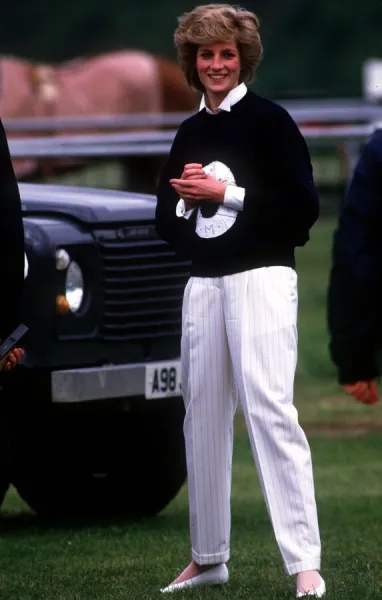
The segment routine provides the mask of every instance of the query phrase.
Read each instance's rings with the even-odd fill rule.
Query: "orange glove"
[[[375,404],[379,399],[379,395],[376,380],[375,379],[367,381],[360,381],[353,384],[345,384],[344,388],[347,393],[351,395],[358,401],[364,404],[371,405]]]

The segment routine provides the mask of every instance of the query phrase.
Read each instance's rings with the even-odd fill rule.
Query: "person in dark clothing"
[[[246,89],[262,54],[258,19],[252,12],[227,5],[208,5],[198,7],[181,18],[175,37],[179,58],[189,84],[203,92],[200,110],[182,123],[174,140],[168,161],[162,172],[157,192],[156,226],[159,235],[180,253],[191,259],[191,276],[184,292],[181,354],[183,395],[186,409],[184,427],[187,461],[192,560],[174,581],[161,591],[167,593],[189,587],[224,584],[229,578],[227,563],[230,556],[230,496],[234,414],[240,398],[263,492],[286,572],[296,576],[296,596],[325,594],[325,583],[320,575],[321,547],[315,498],[310,449],[293,404],[293,386],[297,355],[297,275],[295,269],[295,247],[305,245],[320,210],[306,142],[286,109]]]
[[[1,287],[0,294],[0,344],[20,324],[23,286],[25,273],[24,268],[24,233],[20,195],[12,163],[4,127],[0,119],[0,274]],[[0,506],[7,491],[10,481],[9,456],[11,437],[9,422],[9,412],[10,408],[6,392],[11,379],[15,374],[10,372],[18,365],[24,354],[23,348],[15,348],[0,368]]]
[[[20,323],[22,296],[24,281],[24,233],[20,195],[12,163],[5,131],[0,119],[0,254],[1,258],[0,265],[0,281],[2,282],[0,294],[0,340],[4,340]],[[22,348],[16,348],[10,355],[3,368],[6,371],[10,370],[18,364],[23,356]]]
[[[367,141],[356,165],[341,209],[338,224],[333,235],[332,260],[328,287],[327,310],[330,356],[337,369],[338,380],[345,390],[361,403],[374,405],[379,399],[377,380],[381,371],[379,359],[382,330],[381,326],[382,310],[381,299],[382,277],[382,129],[374,132]]]

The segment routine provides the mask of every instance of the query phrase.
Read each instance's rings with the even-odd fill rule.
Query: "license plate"
[[[146,367],[145,386],[145,395],[147,399],[153,399],[181,395],[181,376],[180,361],[176,361],[174,362],[165,362],[147,365]]]

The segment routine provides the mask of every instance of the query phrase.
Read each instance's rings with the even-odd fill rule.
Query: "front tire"
[[[184,407],[180,397],[149,403],[143,399],[138,403],[138,407],[126,412],[109,402],[78,405],[51,405],[42,419],[33,423],[33,428],[28,424],[29,435],[23,426],[18,429],[18,457],[14,465],[12,481],[21,497],[39,516],[58,519],[92,517],[110,517],[121,516],[133,519],[153,516],[165,508],[177,494],[186,479],[186,465],[183,432]]]

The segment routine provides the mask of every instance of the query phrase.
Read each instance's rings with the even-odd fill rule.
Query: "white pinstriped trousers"
[[[260,483],[277,542],[288,574],[319,568],[321,551],[310,449],[305,435],[298,422],[297,412],[293,404],[294,379],[297,357],[297,273],[287,267],[266,267],[219,278],[205,278],[191,277],[186,287],[183,305],[182,362],[182,384],[186,413],[184,426],[187,460],[192,557],[199,564],[214,564],[229,560],[231,518],[230,505],[233,440],[233,421],[238,395],[241,402]]]

